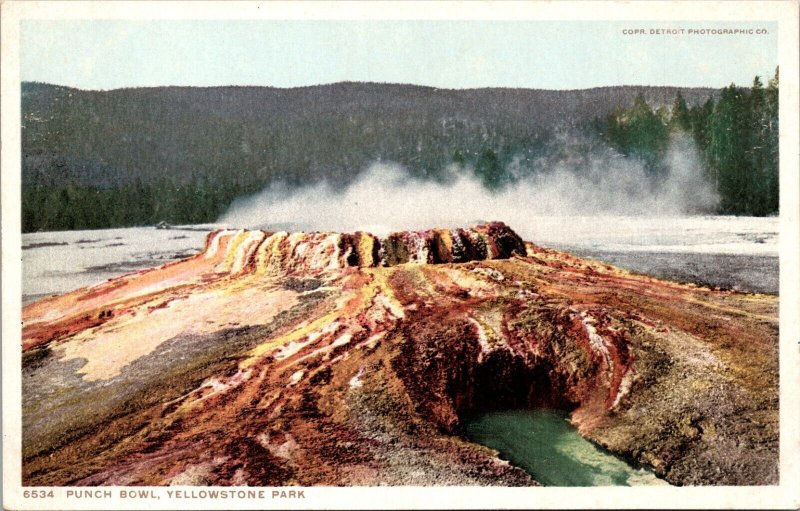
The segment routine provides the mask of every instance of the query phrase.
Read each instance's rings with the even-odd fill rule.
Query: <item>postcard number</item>
[[[54,494],[53,490],[24,490],[23,493],[24,498],[53,498]]]

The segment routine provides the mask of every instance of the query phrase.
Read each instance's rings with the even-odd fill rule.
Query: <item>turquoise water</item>
[[[467,419],[464,423],[467,436],[473,441],[500,451],[500,457],[525,470],[544,486],[615,486],[668,485],[665,481],[659,479],[650,471],[632,467],[624,461],[581,437],[569,423],[567,412],[553,410],[536,409],[494,412]]]

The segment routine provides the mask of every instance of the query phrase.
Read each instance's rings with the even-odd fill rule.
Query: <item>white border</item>
[[[800,186],[798,155],[798,45],[798,2],[792,1],[691,2],[499,2],[495,1],[447,2],[27,2],[7,1],[0,6],[2,129],[0,199],[2,215],[3,507],[7,509],[176,509],[193,508],[216,509],[326,508],[330,509],[399,508],[781,508],[800,508],[800,462],[800,444],[798,407],[800,382]],[[572,20],[777,21],[779,31],[781,162],[780,274],[781,485],[764,487],[608,488],[481,488],[471,487],[305,488],[305,500],[227,500],[167,499],[166,488],[135,488],[152,490],[160,499],[120,499],[119,488],[109,488],[116,497],[102,500],[24,499],[20,485],[21,334],[20,127],[19,21],[23,19],[347,19]],[[64,496],[69,488],[52,488],[57,496]]]

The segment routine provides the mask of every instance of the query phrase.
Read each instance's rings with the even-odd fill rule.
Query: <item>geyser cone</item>
[[[215,485],[536,484],[529,475],[497,458],[494,452],[461,438],[460,417],[489,409],[545,405],[569,409],[581,434],[652,468],[675,484],[769,484],[777,481],[777,298],[724,292],[655,280],[525,243],[506,225],[495,223],[464,229],[396,233],[383,238],[365,234],[220,231],[209,235],[206,249],[195,257],[31,304],[23,310],[23,476],[25,485]]]

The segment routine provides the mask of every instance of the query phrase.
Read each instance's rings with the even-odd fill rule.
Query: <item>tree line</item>
[[[22,227],[24,232],[151,225],[163,221],[174,224],[213,222],[238,198],[280,182],[290,189],[326,181],[335,187],[344,187],[374,162],[398,162],[415,178],[442,181],[451,177],[453,167],[471,171],[488,188],[512,187],[515,180],[530,173],[545,172],[575,147],[565,148],[561,134],[571,133],[608,142],[626,155],[641,159],[657,173],[671,130],[677,126],[692,133],[706,155],[710,175],[731,199],[723,202],[724,213],[768,214],[777,209],[759,198],[777,184],[777,178],[746,196],[735,195],[748,178],[742,160],[768,174],[777,170],[777,117],[759,136],[774,134],[774,160],[763,154],[765,144],[741,158],[735,153],[755,140],[752,128],[737,138],[711,137],[723,117],[738,125],[777,111],[777,78],[751,100],[752,93],[733,87],[723,90],[656,87],[611,87],[578,91],[545,91],[526,89],[447,90],[407,85],[348,83],[291,89],[276,89],[265,87],[157,88],[87,91],[36,83],[22,83]],[[672,111],[650,104],[669,104],[675,99]],[[735,180],[730,164],[739,164]],[[616,106],[633,104],[628,110]]]
[[[702,155],[706,177],[714,186],[720,197],[719,213],[726,214],[765,216],[778,213],[779,204],[779,107],[779,70],[765,87],[760,77],[756,76],[749,90],[732,84],[722,90],[717,101],[711,98],[702,103],[689,107],[681,93],[677,94],[671,109],[662,106],[653,108],[639,95],[629,109],[618,108],[602,122],[598,123],[598,129],[610,144],[626,155],[640,158],[653,175],[664,171],[663,157],[668,147],[670,135],[678,131],[691,135]]]
[[[114,187],[102,187],[72,183],[56,185],[41,185],[22,187],[22,232],[95,229],[151,225],[164,221],[176,224],[195,224],[212,222],[224,212],[235,198],[254,193],[261,188],[254,186],[248,188],[231,181],[215,181],[207,176],[203,176],[179,185],[166,178],[147,183],[139,179]]]

